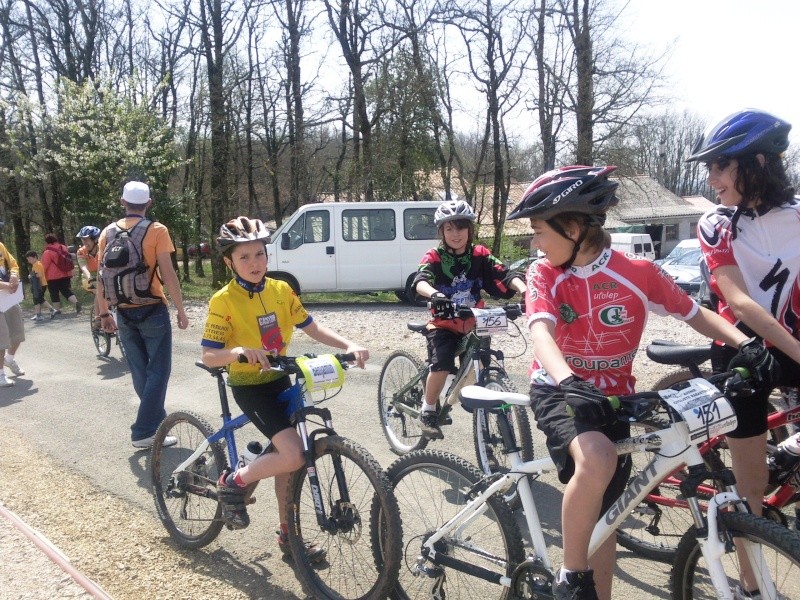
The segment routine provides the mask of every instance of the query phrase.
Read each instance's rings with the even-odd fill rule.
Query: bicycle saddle
[[[664,340],[655,340],[647,346],[646,355],[653,361],[661,364],[680,365],[686,365],[690,364],[699,365],[710,359],[711,344],[695,346],[681,344]]]
[[[467,410],[497,408],[505,404],[528,406],[530,403],[530,398],[524,394],[510,392],[490,390],[480,386],[474,385],[464,386],[459,395],[462,406]]]

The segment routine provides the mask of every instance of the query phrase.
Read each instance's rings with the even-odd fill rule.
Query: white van
[[[395,291],[399,298],[406,301],[409,285],[425,252],[438,244],[437,228],[434,224],[434,212],[441,202],[435,201],[412,202],[324,203],[305,204],[276,230],[268,247],[268,277],[288,282],[298,294],[309,292],[360,292]]]
[[[653,260],[655,259],[655,253],[653,243],[650,234],[644,233],[611,233],[611,248],[617,251],[631,253]]]

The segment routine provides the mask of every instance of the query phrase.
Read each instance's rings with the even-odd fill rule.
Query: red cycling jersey
[[[635,378],[632,374],[632,366],[650,311],[663,316],[671,315],[681,320],[691,319],[699,309],[698,305],[677,286],[669,275],[651,261],[638,256],[605,249],[595,261],[583,267],[555,268],[545,259],[532,264],[527,275],[527,310],[528,322],[545,319],[555,323],[555,340],[570,368],[578,375],[608,394],[630,394],[634,392]],[[538,360],[534,359],[530,373],[532,383],[557,384],[545,372]]]

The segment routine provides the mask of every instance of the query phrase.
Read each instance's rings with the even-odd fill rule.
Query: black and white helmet
[[[437,209],[434,216],[434,224],[438,227],[448,221],[463,220],[474,222],[476,217],[472,209],[469,204],[462,200],[450,200],[442,203]]]
[[[260,240],[266,245],[270,240],[270,234],[261,220],[241,216],[231,220],[225,224],[221,226],[219,236],[216,241],[221,251],[225,252],[237,244],[253,241]]]

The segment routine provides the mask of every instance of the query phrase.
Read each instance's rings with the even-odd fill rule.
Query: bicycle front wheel
[[[95,309],[93,304],[90,313],[90,328],[93,341],[99,356],[108,357],[111,348],[110,335],[101,329],[96,327],[95,318]]]
[[[192,455],[202,442],[213,434],[213,429],[202,417],[190,412],[176,412],[167,416],[157,430],[151,454],[151,474],[155,504],[162,523],[179,545],[186,548],[199,548],[207,545],[217,537],[222,528],[221,507],[216,498],[216,485],[221,473],[227,466],[226,454],[219,442],[211,445],[182,471],[175,472],[176,468]],[[164,446],[166,436],[176,437],[177,443],[171,446]]]
[[[395,584],[401,557],[401,517],[388,477],[368,451],[351,441],[335,435],[316,439],[314,445],[316,474],[319,480],[319,490],[312,489],[305,467],[292,474],[288,489],[288,505],[291,524],[288,535],[297,576],[307,593],[315,598],[336,599],[371,599],[386,598]],[[305,550],[306,544],[318,545],[326,551],[326,561],[321,568],[310,563]],[[319,495],[327,515],[324,527],[319,526],[315,509],[315,493]],[[372,541],[381,537],[388,541],[384,552],[373,551]],[[346,489],[350,501],[345,501],[341,496],[342,489]]]
[[[390,355],[383,367],[380,375],[378,393],[378,407],[382,428],[392,451],[399,455],[425,448],[428,441],[422,434],[417,418],[403,411],[399,405],[409,408],[419,414],[424,400],[425,368],[419,359],[404,351],[397,351]],[[401,396],[398,391],[408,386]]]
[[[482,477],[480,471],[462,458],[443,452],[426,450],[412,453],[398,459],[389,467],[388,472],[403,518],[403,561],[393,598],[400,600],[438,597],[450,600],[503,599],[512,597],[509,589],[452,568],[434,564],[421,558],[423,542],[464,507],[474,486]],[[436,545],[437,554],[442,554],[503,576],[510,576],[516,566],[525,559],[520,531],[509,508],[501,498],[495,495],[488,499],[483,509],[467,523],[444,536]]]
[[[510,470],[511,466],[499,428],[497,412],[477,408],[473,413],[473,429],[475,444],[475,450],[479,466],[484,474],[505,473]],[[526,406],[512,406],[506,413],[516,444],[520,448],[522,461],[531,461],[534,457],[534,452],[532,436],[528,413],[530,409]],[[487,389],[503,392],[516,392],[514,385],[504,373],[491,373],[484,384]],[[521,501],[514,485],[503,497],[511,508],[516,511],[521,505]]]
[[[794,533],[772,521],[748,513],[734,512],[720,512],[718,516],[721,533],[728,535],[740,546],[748,545],[760,551],[762,560],[752,567],[773,583],[777,591],[779,600],[800,598],[800,538]],[[708,566],[696,538],[696,532],[693,528],[684,535],[679,545],[671,577],[672,598],[677,600],[716,599],[718,595],[709,577]],[[720,558],[728,580],[729,587],[733,589],[741,584],[741,571],[737,554],[731,543],[731,548]],[[760,598],[772,598],[763,591]]]

